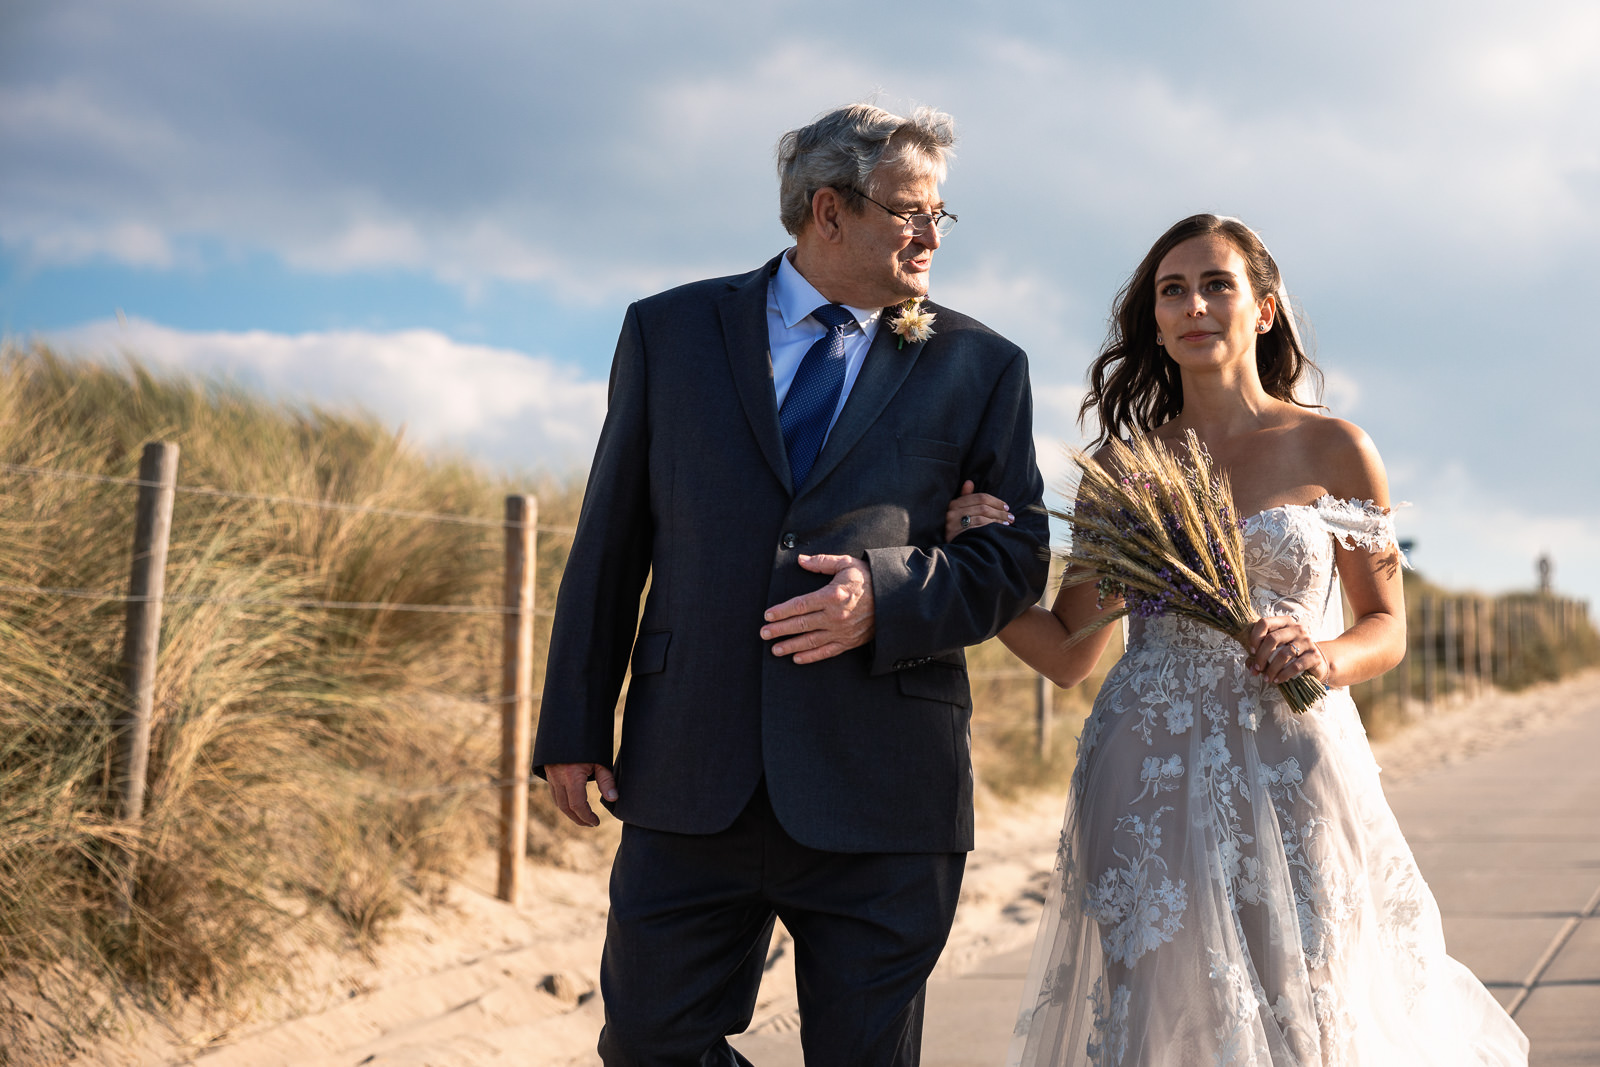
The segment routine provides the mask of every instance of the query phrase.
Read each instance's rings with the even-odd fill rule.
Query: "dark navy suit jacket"
[[[904,343],[883,320],[849,397],[800,493],[792,488],[774,394],[765,311],[775,259],[752,274],[693,283],[638,302],[627,311],[612,368],[609,405],[557,604],[532,763],[588,762],[614,765],[620,799],[611,808],[623,822],[676,833],[715,833],[732,823],[764,776],[773,808],[790,836],[809,847],[840,852],[956,852],[973,847],[970,699],[963,648],[988,638],[1039,597],[1046,579],[1047,523],[1032,438],[1031,395],[1024,351],[974,320],[934,304],[936,334],[924,344]],[[866,646],[809,666],[775,656],[758,634],[765,608],[828,583],[796,563],[801,553],[842,553],[868,560],[876,605],[876,638]],[[966,478],[1012,505],[1014,526],[984,525],[945,545],[942,530],[948,502]],[[614,709],[631,664],[619,749],[614,752]]]

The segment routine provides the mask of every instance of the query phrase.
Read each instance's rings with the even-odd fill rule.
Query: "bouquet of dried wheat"
[[[1111,441],[1105,464],[1079,452],[1073,457],[1081,476],[1072,510],[1054,514],[1070,523],[1072,539],[1067,553],[1068,584],[1098,579],[1101,598],[1123,597],[1124,606],[1073,637],[1074,641],[1129,613],[1144,618],[1162,615],[1184,616],[1244,642],[1251,626],[1261,618],[1252,605],[1243,559],[1243,539],[1227,476],[1215,467],[1191,430],[1186,434],[1187,458],[1182,458],[1145,436],[1134,436],[1130,442]],[[1327,687],[1313,675],[1301,674],[1278,686],[1295,712],[1304,712],[1324,696]]]

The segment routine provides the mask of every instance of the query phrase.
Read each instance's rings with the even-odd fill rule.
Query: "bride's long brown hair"
[[[1161,262],[1172,249],[1196,236],[1220,235],[1234,245],[1245,261],[1248,280],[1256,300],[1273,293],[1277,305],[1271,330],[1256,337],[1257,368],[1261,382],[1268,395],[1305,407],[1321,406],[1301,399],[1295,394],[1302,380],[1309,380],[1320,396],[1322,375],[1302,344],[1278,266],[1256,233],[1238,219],[1199,213],[1177,222],[1156,241],[1115,299],[1107,340],[1089,370],[1089,390],[1079,409],[1080,425],[1091,411],[1098,417],[1100,443],[1135,433],[1147,434],[1183,412],[1183,388],[1178,366],[1156,342],[1155,276]]]

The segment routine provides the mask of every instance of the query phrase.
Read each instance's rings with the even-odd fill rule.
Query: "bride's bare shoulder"
[[[1295,430],[1303,452],[1314,464],[1318,471],[1318,479],[1333,496],[1343,499],[1372,500],[1384,506],[1388,504],[1387,482],[1383,462],[1375,444],[1361,427],[1348,420],[1308,411]]]

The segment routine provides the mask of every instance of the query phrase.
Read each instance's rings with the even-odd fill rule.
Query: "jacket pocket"
[[[939,660],[935,660],[929,663],[895,672],[901,695],[940,702],[964,708],[971,707],[971,698],[966,669],[960,665]]]
[[[665,667],[667,652],[671,637],[671,631],[643,631],[638,635],[632,654],[631,665],[632,673],[636,675],[648,674],[661,672]]]
[[[960,447],[953,443],[936,439],[907,436],[903,435],[898,438],[899,448],[901,456],[924,458],[955,464],[959,462],[961,455]]]

